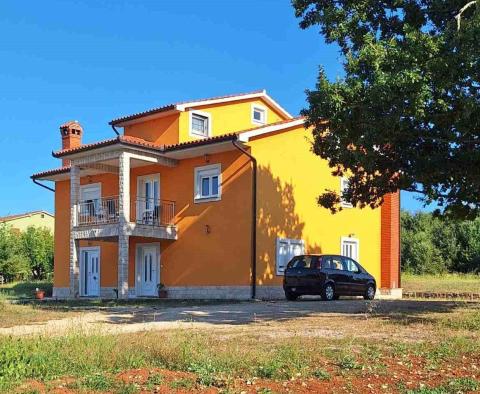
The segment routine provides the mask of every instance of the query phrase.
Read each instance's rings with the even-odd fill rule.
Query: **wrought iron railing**
[[[119,209],[118,196],[113,196],[111,197],[105,197],[98,199],[80,201],[77,205],[77,226],[87,225],[108,224],[119,222]]]
[[[161,200],[150,198],[144,198],[138,197],[132,207],[135,211],[135,219],[136,223],[140,224],[156,226],[166,226],[174,224],[175,210],[175,202],[168,200]],[[132,218],[134,217],[132,211]]]

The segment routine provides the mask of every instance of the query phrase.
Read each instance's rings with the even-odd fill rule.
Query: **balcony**
[[[175,211],[175,201],[146,198],[137,198],[131,202],[130,218],[127,218],[127,228],[125,231],[127,236],[139,236],[166,239],[176,239],[176,226],[174,225]],[[76,224],[73,236],[76,239],[96,239],[118,237],[121,230],[119,225],[120,221],[119,196],[112,196],[92,200],[80,201],[76,207]]]

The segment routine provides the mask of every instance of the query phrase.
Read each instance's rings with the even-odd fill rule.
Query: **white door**
[[[143,296],[157,296],[157,286],[159,282],[159,258],[157,246],[153,245],[144,245],[139,247],[137,266],[137,285],[139,285],[139,293],[136,295]]]
[[[359,244],[357,239],[353,238],[342,238],[341,253],[344,256],[349,257],[356,261],[360,260],[359,259]]]
[[[159,175],[152,176],[139,177],[138,188],[139,191],[138,196],[138,202],[137,221],[146,224],[153,224],[158,221],[160,200],[160,188]]]
[[[100,296],[100,254],[98,249],[90,249],[86,250],[83,250],[81,254],[82,258],[81,280],[82,288],[82,295],[86,296],[95,297]]]

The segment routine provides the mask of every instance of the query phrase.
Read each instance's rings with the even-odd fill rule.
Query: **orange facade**
[[[257,254],[254,259],[258,270],[255,282],[260,289],[281,289],[283,277],[279,267],[278,241],[291,239],[304,247],[303,252],[341,254],[343,242],[354,242],[357,259],[377,280],[382,287],[399,287],[399,265],[398,257],[399,239],[398,226],[399,210],[398,195],[387,196],[383,209],[361,209],[347,207],[335,215],[317,205],[316,198],[325,189],[341,190],[341,179],[332,176],[328,164],[310,151],[310,131],[303,129],[303,121],[290,117],[271,100],[259,95],[226,102],[195,103],[195,108],[170,107],[169,112],[150,112],[148,118],[137,117],[119,126],[124,128],[124,134],[152,143],[158,149],[158,155],[173,160],[172,165],[148,163],[157,153],[138,150],[137,156],[144,154],[144,161],[137,159],[129,170],[129,198],[132,206],[140,195],[138,188],[140,177],[155,174],[159,180],[159,199],[175,202],[174,226],[177,236],[171,239],[130,235],[128,239],[128,289],[135,289],[138,278],[137,245],[159,245],[159,281],[169,290],[189,288],[227,289],[244,289],[248,295],[251,282],[252,164],[248,157],[232,145],[234,139],[257,159]],[[43,177],[56,182],[55,205],[56,211],[54,288],[67,290],[71,283],[70,272],[72,264],[71,247],[71,210],[70,169],[47,172]],[[99,246],[101,267],[100,284],[101,288],[118,288],[120,279],[118,237],[92,237],[79,239],[79,248]],[[100,184],[102,198],[119,196],[119,175],[112,169],[116,162],[106,159],[102,164],[89,165],[92,173],[85,172],[90,168],[80,166],[80,185]],[[214,164],[221,167],[221,198],[203,201],[196,200],[196,169]],[[191,134],[191,110],[209,116],[209,138],[203,139]],[[70,153],[66,157],[74,163],[118,148],[130,151],[134,148],[119,143],[110,147],[102,146],[80,154]],[[267,112],[263,113],[265,125],[252,124],[252,109],[257,107]],[[215,137],[236,131],[231,140],[216,142]],[[131,208],[126,222],[138,222],[137,211]],[[101,173],[102,168],[113,171]]]

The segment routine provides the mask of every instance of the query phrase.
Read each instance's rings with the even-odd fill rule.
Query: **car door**
[[[330,256],[330,267],[328,277],[334,281],[335,285],[335,290],[338,295],[348,295],[350,279],[350,274],[344,268],[343,262],[341,256]]]
[[[304,287],[304,261],[303,256],[296,256],[288,263],[287,268],[285,271],[285,285],[290,288],[294,291],[298,291]]]
[[[356,262],[352,259],[348,257],[343,257],[344,267],[348,271],[349,275],[349,284],[348,286],[350,295],[362,295],[365,291],[365,285],[366,285],[364,276],[361,270],[358,266]]]
[[[321,294],[323,286],[322,276],[325,276],[321,269],[320,261],[321,261],[319,256],[308,256],[309,261],[307,265],[309,267],[304,270],[304,275],[308,293],[311,294]]]

